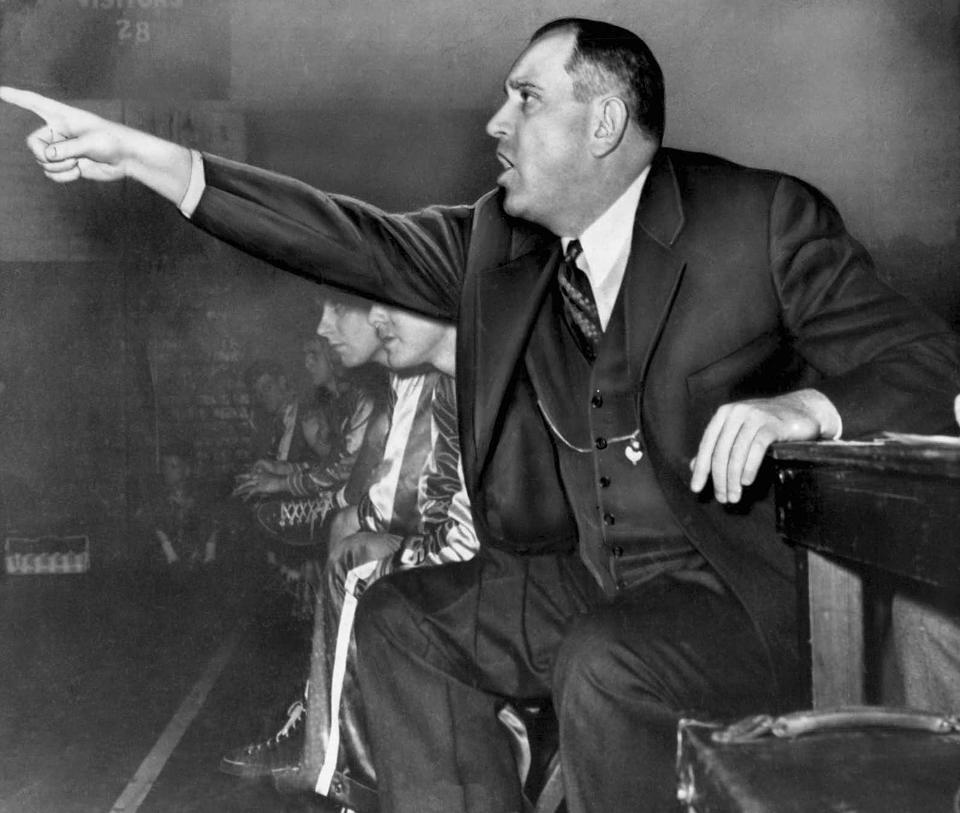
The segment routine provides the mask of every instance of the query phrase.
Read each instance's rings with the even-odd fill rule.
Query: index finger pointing
[[[48,124],[52,124],[60,116],[67,107],[59,102],[36,93],[7,86],[0,86],[0,99],[16,106],[34,113],[45,120]]]

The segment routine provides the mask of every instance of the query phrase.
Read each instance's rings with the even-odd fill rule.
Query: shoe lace
[[[274,737],[274,741],[278,743],[282,740],[288,738],[297,727],[306,712],[305,707],[301,699],[293,702],[287,711],[288,718],[280,730]]]

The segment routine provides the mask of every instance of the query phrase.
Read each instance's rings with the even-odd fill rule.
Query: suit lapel
[[[671,247],[683,227],[684,220],[678,185],[668,151],[661,150],[655,158],[638,206],[630,254],[622,287],[628,361],[632,380],[640,387],[677,292],[686,265]]]
[[[550,244],[504,265],[476,275],[476,308],[473,381],[474,402],[472,434],[475,446],[476,473],[479,478],[486,463],[495,426],[509,385],[526,347],[537,315],[560,260],[560,245],[557,239]]]

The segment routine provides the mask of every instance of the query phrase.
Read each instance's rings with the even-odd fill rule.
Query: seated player
[[[335,354],[323,336],[315,335],[304,343],[305,366],[317,391],[309,408],[300,405],[299,419],[304,441],[316,455],[315,460],[297,462],[263,459],[257,461],[249,472],[238,477],[234,494],[245,499],[289,495],[299,499],[271,500],[257,504],[256,515],[262,528],[288,542],[315,542],[323,520],[331,509],[345,505],[343,491],[353,476],[368,429],[379,421],[386,407],[385,377],[360,372],[376,355],[380,345],[371,342],[336,365],[327,354]],[[329,308],[333,310],[350,300],[331,290],[329,294]],[[363,455],[363,464],[354,477],[362,481],[369,473],[369,455]]]
[[[289,719],[277,736],[225,755],[220,769],[243,776],[271,776],[286,788],[314,788],[323,763],[330,767],[356,760],[349,777],[331,767],[323,791],[351,806],[362,807],[350,793],[360,793],[373,782],[367,750],[355,717],[359,708],[351,658],[344,657],[351,640],[349,617],[340,617],[346,593],[351,608],[364,585],[395,568],[462,560],[473,555],[476,547],[468,503],[460,475],[453,377],[454,328],[401,312],[373,306],[368,316],[383,339],[390,367],[435,367],[437,371],[392,378],[396,399],[379,478],[357,506],[342,510],[332,526],[326,589],[320,592],[315,618],[305,748],[301,701],[291,706]],[[342,756],[337,746],[342,734],[345,747]],[[332,701],[339,714],[330,714]],[[342,665],[335,669],[338,651]]]
[[[324,589],[319,596],[315,619],[305,748],[299,768],[275,774],[280,786],[302,788],[311,784],[317,792],[357,811],[375,810],[375,774],[367,740],[358,685],[354,669],[353,612],[364,589],[379,578],[397,570],[471,560],[478,546],[461,471],[454,374],[456,333],[453,327],[397,309],[375,305],[369,313],[387,352],[388,363],[394,370],[428,365],[442,373],[434,389],[431,426],[433,444],[430,459],[419,483],[419,526],[415,532],[402,535],[388,531],[373,512],[358,508],[356,533],[331,542]]]
[[[417,508],[419,480],[431,448],[431,403],[438,372],[402,376],[390,374],[389,411],[367,431],[365,442],[349,481],[336,493],[334,503],[339,508],[351,508],[337,516],[329,531],[331,538],[340,538],[357,530],[357,505],[363,503],[365,511],[378,528],[400,534],[415,530],[419,519]],[[324,288],[322,317],[317,328],[318,335],[325,339],[341,364],[348,369],[359,369],[370,361],[385,366],[387,354],[369,317],[371,305],[369,301],[335,289]],[[286,720],[275,735],[266,740],[233,750],[223,757],[219,766],[224,772],[245,777],[269,776],[297,767],[303,742],[303,727],[298,723],[305,707],[299,699],[288,706]],[[301,487],[305,492],[312,486],[326,482],[308,471],[279,476],[263,471],[249,481],[249,493],[265,492],[283,477],[280,487],[292,491]]]

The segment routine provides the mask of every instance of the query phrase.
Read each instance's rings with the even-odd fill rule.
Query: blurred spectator
[[[167,566],[168,572],[175,575],[197,572],[216,561],[219,529],[211,501],[203,494],[194,477],[193,451],[188,443],[173,440],[162,448],[160,458],[160,487],[141,511],[141,518],[149,529],[152,539],[152,561]]]

